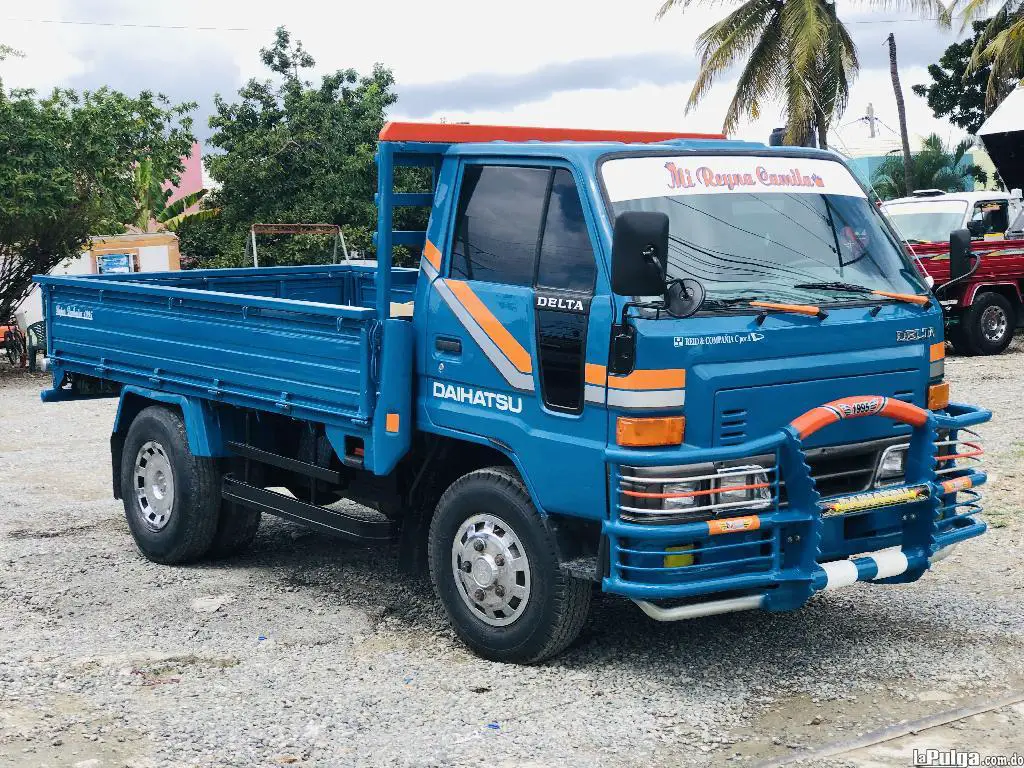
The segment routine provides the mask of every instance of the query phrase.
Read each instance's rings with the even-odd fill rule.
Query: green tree
[[[973,135],[981,126],[992,109],[986,109],[986,96],[991,76],[991,68],[988,64],[972,69],[971,62],[973,51],[985,34],[990,22],[985,20],[973,22],[973,37],[955,43],[946,48],[938,63],[927,66],[931,84],[919,84],[912,87],[914,94],[925,98],[935,117],[944,118]],[[1011,78],[997,78],[995,86],[997,90],[996,106],[1017,83]]]
[[[221,152],[207,156],[208,173],[220,184],[210,200],[222,212],[216,221],[186,223],[179,229],[183,250],[191,259],[187,263],[204,266],[232,266],[244,264],[245,237],[252,223],[333,223],[342,226],[348,246],[364,251],[372,250],[372,234],[376,228],[374,152],[387,109],[396,102],[392,72],[379,64],[366,77],[349,68],[324,75],[316,85],[302,78],[315,63],[313,57],[283,28],[277,29],[272,47],[260,50],[261,60],[272,72],[272,80],[251,80],[238,91],[238,102],[230,103],[218,95],[209,125],[215,130],[208,142]],[[323,239],[269,238],[259,246],[271,264],[329,262],[330,252]]]
[[[813,135],[821,147],[827,147],[827,131],[847,105],[850,85],[860,69],[856,48],[847,28],[837,16],[835,3],[830,0],[746,0],[723,19],[703,32],[696,41],[701,66],[686,107],[687,113],[696,108],[717,80],[735,67],[741,67],[735,93],[727,110],[723,126],[724,133],[732,133],[743,119],[759,119],[767,103],[777,100],[782,102],[787,129],[786,142],[792,144],[805,144]],[[873,7],[905,7],[934,14],[942,10],[938,0],[865,0],[862,4]],[[666,0],[657,14],[660,18],[675,7],[684,12],[693,5],[710,6],[719,4],[717,0]]]
[[[1020,81],[1024,76],[1024,0],[1005,0],[985,23],[980,35],[975,36],[968,72],[975,72],[985,67],[989,69],[985,95],[985,109],[990,113],[1007,93],[1006,88],[1007,81]],[[992,5],[991,0],[954,0],[943,13],[943,18],[948,22],[956,14],[961,15],[964,30],[979,17],[991,13]]]
[[[44,98],[29,90],[0,91],[0,317],[8,316],[30,290],[32,274],[47,272],[64,259],[78,254],[90,235],[124,231],[123,223],[131,220],[135,210],[133,170],[145,157],[160,157],[173,182],[182,170],[180,158],[194,143],[189,114],[194,104],[172,105],[165,97],[145,91],[135,98],[105,88],[80,94],[67,90],[56,90]]]
[[[954,148],[948,148],[937,134],[932,134],[924,139],[921,150],[911,155],[912,177],[920,189],[938,189],[948,192],[959,192],[972,190],[974,180],[987,183],[987,174],[982,168],[970,162],[966,155],[974,143],[969,139],[962,141]],[[891,154],[881,163],[872,176],[872,186],[876,194],[884,200],[907,196],[914,190],[907,190],[904,173],[904,161],[902,155]]]

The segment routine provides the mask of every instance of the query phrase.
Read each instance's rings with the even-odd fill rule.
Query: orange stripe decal
[[[608,384],[610,388],[626,390],[657,390],[680,389],[685,387],[685,369],[664,369],[662,370],[636,370],[625,376],[608,376]]]
[[[586,363],[585,368],[585,383],[593,385],[603,386],[606,384],[607,374],[606,366],[593,363]]]
[[[437,247],[431,242],[428,239],[425,243],[423,251],[423,256],[436,270],[440,270],[441,264],[441,254]]]
[[[722,534],[755,531],[760,528],[760,519],[757,515],[740,517],[719,519],[707,521],[709,535],[718,535]]]
[[[490,338],[521,373],[528,374],[532,373],[532,361],[529,353],[501,323],[464,281],[454,280],[447,280],[446,284],[457,298]]]
[[[930,346],[929,350],[930,362],[935,362],[944,359],[945,355],[945,342],[939,342]]]

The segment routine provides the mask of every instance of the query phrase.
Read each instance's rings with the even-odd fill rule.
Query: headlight
[[[667,510],[675,510],[688,509],[696,506],[700,497],[695,495],[672,498],[665,498],[663,504],[663,508]],[[664,493],[669,494],[673,494],[694,493],[700,490],[701,482],[679,482],[664,484]]]
[[[723,468],[718,470],[721,477],[713,482],[713,487],[719,492],[713,496],[713,504],[722,504],[737,505],[746,502],[751,509],[762,509],[771,506],[772,493],[767,473],[764,467],[757,465]]]
[[[906,458],[908,445],[894,445],[885,449],[879,461],[876,473],[875,486],[890,485],[903,480],[905,473]]]

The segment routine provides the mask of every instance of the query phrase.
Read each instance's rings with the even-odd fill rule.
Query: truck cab
[[[271,513],[353,539],[396,539],[406,565],[423,558],[455,632],[478,654],[503,661],[534,662],[557,654],[579,634],[595,589],[632,599],[646,615],[662,622],[748,609],[795,610],[817,593],[861,581],[914,582],[955,544],[980,534],[981,443],[972,427],[990,418],[983,409],[949,401],[941,311],[890,228],[844,163],[830,152],[729,141],[717,136],[390,123],[379,137],[377,265],[323,267],[320,283],[306,269],[212,271],[145,280],[43,278],[55,387],[43,396],[56,401],[84,393],[116,392],[123,400],[112,441],[115,484],[140,549],[160,562],[179,562],[226,550],[216,542],[251,539],[253,514]],[[425,231],[395,231],[394,209],[407,205],[430,210]],[[341,497],[362,501],[383,515],[380,521],[353,520],[331,504]],[[395,191],[396,168],[418,168],[429,189]],[[396,245],[420,255],[415,270],[392,267]],[[193,478],[216,485],[217,498],[200,509],[194,500],[210,495]],[[174,417],[188,446],[175,445]],[[130,320],[146,339],[123,332]]]
[[[1014,229],[1024,217],[1020,189],[1009,193],[994,191],[946,193],[936,190],[922,190],[909,197],[884,202],[881,208],[917,262],[920,270],[930,279],[944,312],[947,336],[959,353],[968,355],[999,354],[1008,347],[1024,313],[1024,233]],[[970,241],[970,253],[963,259],[950,258],[949,238],[952,231],[965,231]]]

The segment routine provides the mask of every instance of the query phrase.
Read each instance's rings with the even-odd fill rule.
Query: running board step
[[[395,527],[391,521],[367,520],[301,501],[289,496],[248,484],[231,477],[224,477],[222,485],[222,497],[227,500],[257,510],[303,524],[320,531],[355,541],[387,542],[393,538]]]
[[[341,485],[342,479],[339,472],[313,464],[288,457],[264,450],[248,444],[236,442],[227,442],[227,447],[236,455],[293,472],[337,485]]]

